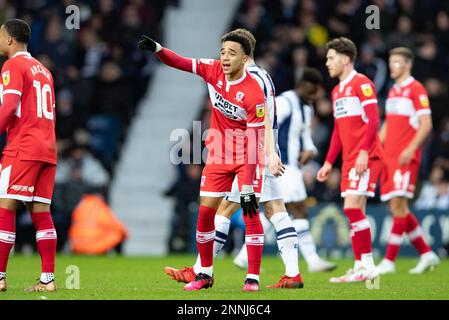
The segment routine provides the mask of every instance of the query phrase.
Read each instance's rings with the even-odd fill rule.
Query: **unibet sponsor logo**
[[[335,102],[334,103],[334,115],[337,119],[338,118],[347,114],[348,112],[346,108],[347,102],[348,101],[344,98],[333,101]]]
[[[214,107],[218,109],[227,117],[234,120],[238,120],[238,118],[236,114],[238,110],[239,107],[233,104],[226,100],[217,92],[215,92],[215,98]]]

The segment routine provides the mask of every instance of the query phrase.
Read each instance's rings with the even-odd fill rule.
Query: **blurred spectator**
[[[388,68],[386,63],[383,59],[376,57],[375,50],[368,43],[362,46],[360,53],[360,57],[356,64],[357,71],[364,74],[373,81],[376,91],[379,92],[383,90],[386,80],[388,76]]]
[[[92,114],[113,115],[118,116],[121,120],[122,125],[128,125],[132,116],[134,107],[134,103],[129,84],[123,76],[121,68],[114,62],[108,61],[103,64],[98,78],[95,84],[95,95],[93,99],[91,108]]]
[[[415,209],[432,209],[449,210],[449,168],[444,168],[439,165],[434,165],[432,169],[430,174],[429,181],[426,181],[423,186],[418,199],[415,204]]]
[[[435,158],[440,157],[444,157],[445,159],[449,159],[449,117],[446,117],[441,121],[440,130],[435,137],[432,149]]]
[[[56,182],[62,184],[73,182],[77,184],[82,184],[86,186],[86,188],[93,190],[103,190],[108,185],[110,178],[108,173],[103,166],[100,161],[95,158],[91,153],[87,145],[79,144],[80,145],[75,145],[68,151],[70,155],[66,158],[63,158],[59,161],[56,176]]]

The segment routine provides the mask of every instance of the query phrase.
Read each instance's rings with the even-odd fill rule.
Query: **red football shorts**
[[[344,197],[349,194],[350,195],[363,195],[369,197],[374,197],[375,193],[376,185],[383,167],[383,161],[380,159],[370,159],[368,163],[368,168],[362,176],[358,176],[355,171],[355,163],[343,163],[342,167],[341,190],[341,196]]]
[[[241,182],[244,181],[245,175],[245,169],[243,164],[212,164],[214,163],[205,165],[202,173],[200,191],[200,196],[211,197],[222,197],[226,196],[226,193],[231,192],[234,179],[236,175],[238,176],[239,186],[239,190],[241,190]],[[256,197],[259,197],[263,187],[263,183],[264,179],[262,174],[264,171],[258,166],[253,184]]]
[[[56,165],[44,162],[38,161],[21,160],[15,157],[11,157],[3,155],[0,165],[0,198],[5,198],[14,199],[26,202],[38,202],[47,204],[51,204],[51,201],[54,188],[56,168]]]
[[[404,197],[412,199],[414,195],[416,183],[418,175],[420,163],[413,160],[409,165],[402,167],[399,166],[397,158],[393,161],[388,161],[381,175],[381,201],[388,201],[394,197]]]

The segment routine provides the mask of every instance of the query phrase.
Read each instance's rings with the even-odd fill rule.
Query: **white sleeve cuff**
[[[430,115],[431,113],[431,109],[429,108],[425,108],[427,109],[421,109],[416,112],[418,116],[426,115]]]
[[[363,101],[361,104],[362,107],[365,107],[366,105],[373,104],[377,104],[378,100],[377,102],[377,99],[371,99],[369,100]]]

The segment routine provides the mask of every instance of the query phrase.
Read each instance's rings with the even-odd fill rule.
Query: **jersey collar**
[[[233,85],[235,85],[241,83],[246,77],[246,73],[247,73],[245,69],[242,76],[242,77],[236,80],[230,81],[227,80],[225,76],[226,84],[226,91],[227,93],[230,89],[230,86]]]
[[[414,78],[415,77],[411,76],[409,77],[400,83],[399,84],[395,84],[401,87],[403,87],[408,86],[412,81],[413,83]]]
[[[350,72],[350,73],[345,79],[340,82],[340,88],[345,87],[354,77],[357,73],[357,71],[355,69]]]
[[[19,51],[13,55],[12,58],[18,56],[18,55],[22,55],[31,56],[31,54],[29,52],[25,51]]]

